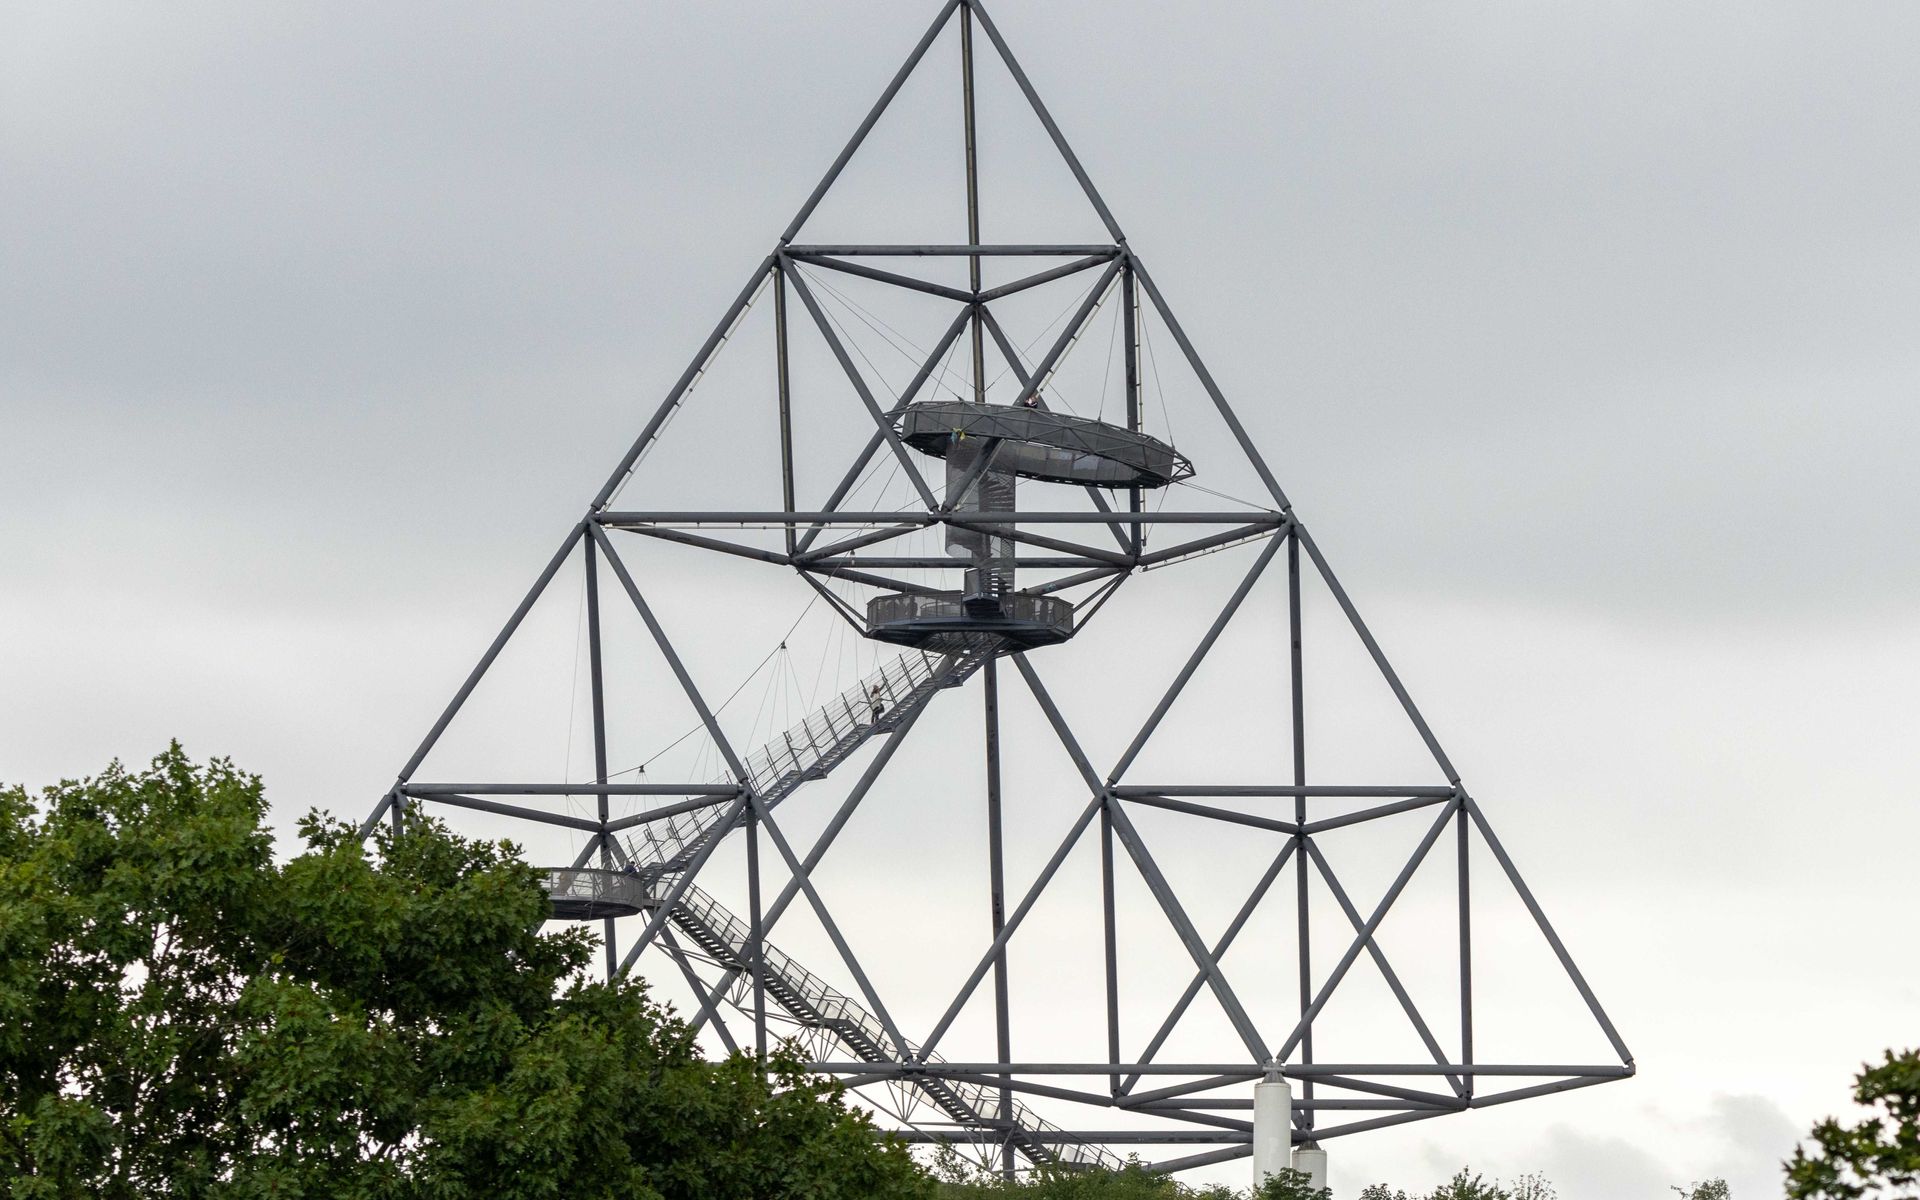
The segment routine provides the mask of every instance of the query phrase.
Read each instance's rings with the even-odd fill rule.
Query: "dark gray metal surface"
[[[910,406],[897,420],[903,441],[926,454],[946,458],[956,442],[967,439],[998,440],[996,466],[1031,479],[1112,487],[1162,487],[1193,474],[1192,466],[1176,450],[1155,438],[1100,421],[1034,407],[927,400]]]
[[[602,868],[556,868],[547,872],[544,884],[554,918],[560,920],[579,920],[610,919],[636,915],[651,903],[646,885],[640,877]]]
[[[431,804],[588,834],[575,862],[547,879],[557,917],[601,920],[610,973],[666,960],[697,996],[691,1024],[765,1058],[776,1017],[820,1036],[811,1069],[908,1097],[908,1138],[979,1144],[999,1171],[1024,1163],[1113,1164],[1104,1146],[1216,1147],[1157,1157],[1157,1169],[1179,1170],[1248,1154],[1247,1089],[1273,1057],[1297,1084],[1295,1141],[1308,1143],[1631,1077],[1631,1054],[1163,295],[979,0],[947,0],[849,142],[723,315],[361,827],[362,838]],[[942,932],[970,973],[917,1042],[885,994],[812,876],[930,706],[977,674],[983,676],[987,910],[976,927]],[[794,574],[861,634],[939,651],[901,656],[882,704],[844,698],[761,749],[731,746],[686,664],[696,645],[669,637],[613,540],[664,541]],[[417,783],[414,775],[579,545],[596,778]],[[1236,548],[1251,564],[1152,707],[1113,763],[1095,763],[1027,652],[1074,637],[1139,573]],[[811,215],[951,23],[959,43],[966,242],[795,244]],[[759,411],[778,447],[779,475],[751,493],[781,508],[618,511],[613,502],[758,297],[772,293],[772,398]],[[1267,780],[1142,782],[1135,763],[1231,624],[1250,612],[1285,621],[1287,652],[1271,666],[1292,708],[1272,732],[1292,742]],[[1472,908],[1487,877],[1510,886],[1619,1061],[1534,1064],[1477,1062]],[[1356,636],[1446,784],[1314,779],[1307,755],[1309,688],[1303,587],[1318,582],[1334,600],[1328,622]],[[1093,244],[983,240],[975,69],[975,29],[986,36],[1112,240]],[[1015,1058],[1023,1035],[1007,951],[1077,850],[1099,852],[1099,926],[1077,930],[1103,959],[1085,1021],[1099,1028],[1103,1062]],[[607,573],[719,753],[728,777],[696,784],[609,779],[607,689],[620,660],[601,644]],[[1194,471],[1175,447],[1146,434],[1142,356],[1148,315],[1159,318],[1207,397],[1197,410],[1225,426],[1219,449],[1243,454],[1265,498],[1155,511]],[[999,660],[1011,663],[1087,793],[1050,796],[1057,842],[1009,901],[1003,770]],[[1142,809],[1269,839],[1274,853],[1223,929],[1205,925],[1135,820]],[[1377,936],[1422,863],[1452,859],[1457,1009],[1428,1018]],[[830,272],[955,309],[929,351],[913,348],[905,387],[886,386],[866,370],[822,303]],[[1378,973],[1425,1055],[1417,1061],[1317,1062],[1315,1023],[1361,961]],[[1130,948],[1115,897],[1118,877],[1135,874],[1184,951],[1173,981],[1186,983],[1164,1016],[1124,1022],[1121,958]],[[1048,408],[1053,375],[1104,301],[1118,297],[1124,417],[1107,424]],[[1228,958],[1262,903],[1292,894],[1291,1028],[1276,1038]],[[1383,894],[1354,897],[1319,843],[1322,836],[1404,816],[1428,827]],[[817,333],[838,372],[828,382],[865,416],[852,444],[824,463],[809,461],[794,341]],[[781,825],[779,803],[871,743],[878,747],[804,854]],[[804,899],[852,985],[838,991],[768,942],[780,919]],[[992,1061],[943,1062],[937,1052],[988,975],[993,975]],[[1004,300],[1068,279],[1064,327],[1020,343]],[[737,919],[695,883],[722,845],[743,843],[745,915]],[[1205,1004],[1216,1005],[1232,1034],[1187,1061],[1159,1061]],[[853,508],[863,476],[892,465],[913,496]],[[1018,386],[1013,405],[986,403],[989,342]],[[921,278],[929,259],[965,259],[966,285]],[[964,333],[972,372],[962,394],[943,374]],[[1131,664],[1109,660],[1075,668],[1107,670],[1117,690],[1144,686]],[[1255,590],[1285,552],[1284,600]],[[944,479],[927,477],[910,451],[954,460]],[[1012,501],[1012,474],[1039,483],[1025,512]],[[637,935],[617,945],[612,917],[639,916]],[[1473,879],[1469,862],[1482,851],[1500,870]],[[592,811],[547,808],[563,796],[590,798]],[[1063,1129],[1033,1106],[1076,1115]],[[723,1007],[753,1024],[736,1038]],[[765,869],[785,870],[780,888],[762,888]],[[810,319],[790,327],[790,292]],[[934,1120],[914,1122],[913,1104],[931,1104]],[[989,287],[988,269],[1019,276]],[[1113,1114],[1154,1126],[1115,1128]]]

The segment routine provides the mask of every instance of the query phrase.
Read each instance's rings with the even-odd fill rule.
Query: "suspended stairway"
[[[872,738],[893,732],[913,717],[938,691],[962,684],[1002,649],[1002,639],[977,635],[944,652],[921,651],[898,656],[744,759],[747,779],[737,780],[729,773],[715,782],[730,785],[744,782],[771,809],[807,781],[823,778]],[[643,875],[655,877],[683,869],[718,827],[723,808],[715,806],[646,824],[625,844],[628,857]]]
[[[896,1046],[880,1021],[853,999],[831,987],[778,948],[762,940],[764,990],[802,1026],[827,1032],[863,1062],[898,1063],[920,1060],[918,1046],[908,1041]],[[1037,1139],[1037,1133],[1058,1137],[1062,1131],[1017,1100],[1010,1101],[1007,1118],[999,1118],[999,1090],[986,1084],[916,1076],[910,1081],[955,1123],[966,1127],[1003,1130],[1006,1141],[1033,1163],[1120,1169],[1125,1162],[1099,1146]],[[747,978],[751,970],[749,925],[696,887],[688,886],[674,908],[671,922],[718,964]],[[945,1062],[936,1052],[925,1060],[931,1063]]]
[[[949,640],[940,652],[918,651],[897,657],[743,760],[747,778],[739,782],[729,773],[719,783],[746,782],[771,809],[807,781],[823,778],[872,738],[894,732],[915,717],[937,692],[962,684],[1007,646],[1000,636],[976,635]],[[764,943],[763,976],[766,993],[804,1027],[828,1033],[863,1062],[896,1063],[919,1059],[917,1045],[895,1045],[877,1017],[775,947]],[[1062,1131],[1015,1100],[1002,1120],[997,1089],[973,1083],[914,1076],[912,1083],[949,1119],[968,1128],[1003,1129],[1008,1142],[1033,1163],[1120,1168],[1122,1160],[1098,1146],[1036,1140],[1035,1134],[1057,1135]],[[616,883],[641,884],[654,904],[670,890],[669,877],[684,869],[710,838],[726,835],[718,805],[644,825],[624,846],[637,880],[607,873]],[[670,922],[715,963],[742,978],[751,976],[750,926],[702,890],[688,885],[672,908]]]

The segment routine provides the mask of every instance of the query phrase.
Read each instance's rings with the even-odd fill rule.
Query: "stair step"
[[[804,748],[817,754],[812,762],[783,773],[762,797],[771,806],[806,782],[823,778],[869,739],[898,728],[937,692],[961,685],[1000,648],[998,638],[968,644],[930,668],[931,673],[889,704],[881,718],[860,725],[856,716],[849,731],[822,751],[812,735],[799,742],[774,743],[785,753]],[[862,1062],[892,1062],[894,1057],[869,1026],[873,1020],[857,1005],[813,979],[839,1016],[828,1018],[801,984],[783,976],[771,961],[764,979],[767,992],[805,1027],[828,1030]],[[937,1109],[965,1127],[1004,1129],[1010,1141],[1035,1163],[1068,1161],[1059,1148],[1035,1140],[1021,1121],[1039,1119],[1017,1102],[1011,1129],[988,1113],[987,1092],[937,1079],[915,1077],[911,1080]],[[722,930],[739,927],[736,919],[701,892],[692,899],[715,915],[720,925],[712,925],[683,898],[673,906],[672,921],[714,960],[732,971],[747,972],[746,946],[734,944]],[[711,810],[715,822],[693,833],[668,834],[681,843],[671,853],[652,840],[635,857],[638,864],[659,876],[682,868],[717,829],[718,810]],[[763,750],[748,760],[772,762],[775,755]],[[814,978],[794,963],[802,978]],[[855,717],[851,707],[842,717]]]

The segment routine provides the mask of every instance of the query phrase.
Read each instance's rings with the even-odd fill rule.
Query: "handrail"
[[[774,803],[800,784],[811,771],[846,747],[863,739],[890,714],[897,719],[942,680],[941,664],[949,657],[918,651],[896,657],[746,759],[747,778],[766,803]],[[877,1017],[764,939],[759,949],[768,974],[862,1058],[885,1056],[892,1039]],[[720,807],[711,807],[642,826],[643,837],[629,842],[630,857],[637,867],[653,867],[656,881],[718,826]],[[689,883],[675,906],[676,915],[694,917],[722,942],[743,970],[748,960],[750,928],[708,894]],[[922,1081],[922,1088],[939,1100],[930,1085],[936,1084],[982,1125],[997,1120],[999,1091],[979,1083],[941,1079]],[[1030,1153],[1077,1165],[1120,1169],[1124,1162],[1100,1146],[1067,1142],[1026,1143]],[[1016,1100],[1010,1102],[1011,1137],[1023,1131],[1059,1134],[1062,1130]],[[999,639],[988,637],[967,645],[956,657],[962,661],[981,659],[999,648]],[[793,741],[797,732],[817,754],[811,765],[802,763]],[[893,1046],[905,1062],[919,1059],[918,1046],[908,1043]],[[885,712],[871,712],[872,693],[877,689],[887,698]],[[794,764],[791,769],[773,774],[781,747]],[[936,1065],[948,1061],[935,1053],[923,1060]],[[830,738],[826,752],[820,752],[822,734]],[[730,773],[716,782],[739,783]]]
[[[747,783],[768,804],[776,803],[806,778],[807,773],[864,737],[890,713],[898,711],[939,679],[944,656],[925,651],[915,651],[895,657],[744,759],[745,781],[727,772],[713,782],[721,784]],[[715,826],[723,810],[716,806],[645,824],[627,843],[628,854],[636,866],[672,866]],[[815,752],[811,762],[803,761],[795,742],[801,740]],[[876,689],[886,698],[881,711],[875,713],[872,697]]]
[[[856,1027],[877,1052],[885,1055],[890,1038],[881,1023],[854,1000],[833,988],[779,949],[762,942],[762,962],[773,977],[825,1023]],[[748,958],[750,928],[710,895],[690,884],[682,893],[679,905],[699,918],[744,966]],[[977,1082],[939,1079],[959,1103],[985,1122],[998,1112],[998,1090]],[[1120,1169],[1125,1163],[1106,1149],[1087,1143],[1042,1143],[1055,1157],[1075,1164]],[[1021,1130],[1057,1134],[1063,1129],[1041,1117],[1019,1100],[1010,1102],[1010,1121]],[[909,1041],[895,1044],[901,1062],[922,1061],[938,1065],[948,1061],[936,1052],[921,1058],[918,1047]],[[862,1048],[836,1031],[858,1052]]]

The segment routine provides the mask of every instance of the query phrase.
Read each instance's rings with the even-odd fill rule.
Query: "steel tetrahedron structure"
[[[555,919],[599,921],[609,974],[645,970],[686,989],[690,1021],[725,1047],[761,1054],[784,1038],[819,1072],[839,1077],[911,1139],[965,1146],[991,1167],[1113,1165],[1132,1152],[1174,1171],[1251,1153],[1250,1084],[1280,1075],[1292,1083],[1296,1146],[1632,1076],[1630,1053],[1154,280],[979,0],[946,0],[906,61],[656,409],[361,829],[364,837],[417,811],[476,813],[576,836],[577,853],[548,875]],[[826,866],[863,863],[855,817],[881,797],[914,795],[965,775],[986,832],[978,922],[941,930],[939,954],[959,986],[905,997],[873,966],[900,944],[880,914],[830,902]],[[746,742],[702,660],[716,636],[657,603],[673,572],[635,565],[654,550],[763,573],[874,658],[787,726]],[[432,782],[420,770],[557,578],[578,573],[593,764],[586,777]],[[896,99],[947,43],[956,47],[964,242],[822,244],[801,237]],[[1086,243],[983,241],[977,81],[988,65],[1036,124],[1100,233]],[[1515,908],[1498,944],[1537,943],[1601,1061],[1490,1059],[1476,1050],[1475,917],[1496,893]],[[1308,634],[1346,637],[1431,781],[1323,775],[1307,753],[1315,737]],[[716,771],[698,778],[613,768],[622,672],[639,672],[683,703]],[[749,311],[769,333],[758,406],[723,414],[728,445],[668,444],[724,351],[741,354]],[[1164,622],[1146,647],[1126,618],[1129,582],[1174,566],[1196,581],[1178,603],[1206,616],[1177,647]],[[1329,1058],[1329,1022],[1363,976],[1374,1000],[1367,1022],[1395,1024],[1388,1055]],[[1009,962],[1045,910],[1091,951],[1085,966],[1014,974]],[[1271,624],[1227,665],[1273,683],[1273,717],[1255,714],[1245,696],[1197,700],[1235,631]],[[653,474],[746,498],[720,507],[631,506],[628,486]],[[1060,772],[1029,788],[1003,745],[1003,712],[1019,703],[1018,736],[1044,745]],[[1086,1031],[1090,1052],[1014,1055],[1014,1035],[1032,1013],[1045,1029]],[[795,913],[836,961],[815,975],[772,939]],[[1403,972],[1389,922],[1418,886],[1426,922]],[[1016,790],[1049,832],[1022,857],[1005,810]],[[978,695],[965,748],[916,732]],[[645,633],[635,652],[609,652],[604,631],[615,610]],[[937,317],[917,342],[882,312],[895,302]],[[1392,852],[1352,857],[1346,839],[1404,829]],[[1230,837],[1184,877],[1169,864],[1200,839]],[[866,349],[884,342],[913,368],[889,382]],[[1084,860],[1087,889],[1059,912],[1051,902]],[[1143,696],[1139,720],[1114,716],[1120,694]],[[896,860],[867,863],[882,895]],[[849,916],[882,921],[882,934],[861,938]],[[827,794],[810,825],[789,816]],[[1234,855],[1259,869],[1229,881]]]

